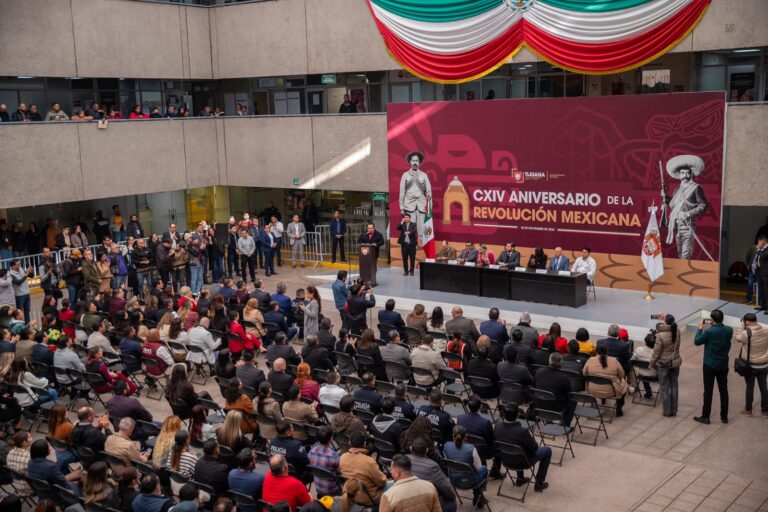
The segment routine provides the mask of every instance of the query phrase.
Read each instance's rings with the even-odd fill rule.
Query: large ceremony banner
[[[659,292],[718,297],[725,99],[721,92],[577,98],[388,104],[388,161],[393,259],[401,256],[396,247],[397,227],[404,212],[411,212],[427,240],[433,238],[438,252],[444,239],[460,252],[466,241],[485,244],[497,256],[507,242],[515,242],[524,265],[536,247],[542,247],[549,257],[558,245],[572,261],[588,246],[598,263],[597,286],[645,291],[648,281],[640,256],[642,250],[660,243],[666,272],[654,285]],[[646,234],[652,204],[658,206],[660,233],[649,240]],[[424,227],[422,222],[431,198],[431,223]]]

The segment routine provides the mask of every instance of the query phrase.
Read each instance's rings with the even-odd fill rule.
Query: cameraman
[[[366,317],[367,310],[375,306],[375,298],[369,285],[356,283],[350,289],[350,294],[347,300],[348,309],[347,320],[350,333],[359,335],[367,328]]]
[[[694,342],[696,346],[704,345],[703,373],[704,399],[701,416],[693,418],[700,423],[709,425],[714,385],[716,379],[720,398],[720,414],[722,423],[728,423],[728,393],[727,382],[729,358],[729,352],[733,335],[733,328],[723,325],[724,316],[721,310],[715,309],[710,314],[711,321],[704,320],[700,323],[696,332]]]
[[[747,416],[752,416],[752,407],[754,399],[754,385],[756,379],[761,393],[761,412],[764,417],[768,417],[768,387],[765,382],[768,374],[768,329],[757,322],[757,316],[753,313],[746,313],[742,320],[742,327],[736,334],[736,341],[743,345],[741,354],[749,354],[746,359],[749,366],[747,373],[743,375],[746,383],[746,405],[741,414]],[[748,347],[748,351],[743,349]]]

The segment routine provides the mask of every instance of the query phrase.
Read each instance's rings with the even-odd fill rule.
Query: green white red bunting
[[[392,56],[412,73],[432,81],[454,83],[472,80],[491,72],[525,46],[544,59],[562,68],[590,74],[615,73],[642,65],[670,50],[690,32],[706,10],[711,0],[368,0],[369,8]]]

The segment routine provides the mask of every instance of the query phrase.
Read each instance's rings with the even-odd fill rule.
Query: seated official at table
[[[462,250],[457,260],[461,263],[468,262],[475,262],[477,259],[478,250],[474,246],[474,242],[468,241],[465,245],[465,249]]]
[[[587,276],[588,283],[592,284],[596,273],[596,262],[591,256],[591,250],[589,247],[585,247],[582,251],[582,256],[575,260],[571,270],[574,273],[585,273]]]
[[[515,243],[507,243],[503,252],[499,256],[497,261],[500,266],[507,266],[513,268],[520,266],[520,254],[515,248]]]
[[[486,266],[495,263],[495,258],[493,254],[487,248],[486,244],[481,244],[475,261],[478,266]]]
[[[536,247],[534,253],[530,257],[526,268],[537,269],[545,269],[547,261],[547,256],[541,247]]]
[[[448,244],[447,240],[443,240],[441,247],[439,251],[436,256],[436,261],[440,261],[451,260],[456,259],[457,254],[455,249]]]
[[[550,260],[547,270],[554,271],[569,271],[570,267],[570,263],[568,257],[562,254],[562,247],[556,247],[554,251],[554,256]]]

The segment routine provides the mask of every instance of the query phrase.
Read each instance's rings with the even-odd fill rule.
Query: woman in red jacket
[[[233,357],[240,354],[244,350],[252,350],[261,348],[261,340],[251,334],[247,334],[242,325],[238,322],[239,318],[239,313],[234,309],[229,312],[229,318],[228,333],[238,335],[240,339],[229,339],[228,344],[229,350]]]
[[[551,323],[551,326],[548,335],[551,335],[555,340],[555,349],[562,354],[568,354],[568,340],[561,336],[561,327],[558,322]],[[538,341],[538,346],[541,347],[544,339],[547,335],[546,334],[541,334]]]
[[[144,119],[149,117],[149,116],[143,113],[142,110],[141,105],[137,104],[136,104],[129,116],[130,119]]]

